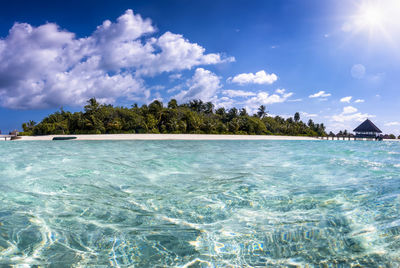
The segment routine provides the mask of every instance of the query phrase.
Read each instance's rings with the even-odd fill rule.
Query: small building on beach
[[[375,139],[379,139],[382,132],[371,120],[367,119],[360,125],[355,129],[353,130],[356,134],[355,136],[356,140],[358,138]]]
[[[18,136],[19,132],[18,130],[14,130],[10,132],[9,135],[14,136]]]

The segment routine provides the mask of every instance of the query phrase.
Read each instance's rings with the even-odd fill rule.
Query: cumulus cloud
[[[89,97],[95,97],[102,101],[113,103],[118,98],[122,97],[130,99],[145,99],[149,97],[149,91],[145,89],[143,76],[152,76],[165,72],[179,71],[201,65],[214,64],[233,61],[233,57],[224,57],[219,54],[213,53],[206,54],[205,49],[198,44],[192,43],[181,35],[167,32],[158,37],[149,37],[156,31],[150,19],[145,19],[131,10],[127,10],[116,22],[104,21],[90,36],[83,38],[77,38],[75,34],[59,28],[56,24],[48,23],[35,28],[27,23],[15,23],[5,38],[0,40],[0,106],[19,109],[55,107],[65,105],[82,105]]]
[[[222,59],[220,54],[210,53],[212,54],[205,54],[205,49],[199,45],[194,43],[190,43],[188,39],[184,39],[182,35],[167,32],[157,39],[153,38],[149,41],[156,48],[160,49],[161,53],[152,53],[149,61],[142,62],[138,72],[143,74],[152,75],[163,72],[168,72],[178,70],[190,69],[194,66],[215,64],[225,62],[231,62],[236,60],[232,57]]]
[[[245,102],[245,106],[248,111],[253,112],[261,105],[268,105],[276,103],[282,103],[287,101],[293,94],[292,92],[286,92],[286,90],[282,89],[279,90],[280,93],[269,94],[268,92],[260,92],[255,96],[250,98]]]
[[[192,78],[187,81],[188,90],[183,90],[178,94],[173,97],[180,102],[186,102],[195,99],[199,99],[203,101],[210,101],[214,100],[217,92],[221,87],[220,78],[216,75],[210,71],[202,68],[197,68]]]
[[[372,118],[376,116],[365,113],[360,113],[357,108],[350,106],[346,106],[340,114],[336,115],[334,115],[331,117],[332,121],[338,122],[342,123],[352,121],[362,122],[363,121],[367,118]]]
[[[344,97],[340,99],[340,102],[346,103],[350,103],[350,102],[352,98],[352,96],[346,96],[348,97]]]
[[[223,89],[222,94],[227,95],[227,96],[232,98],[239,97],[244,97],[255,96],[256,94],[256,93],[248,91],[238,90],[233,90],[227,89],[229,90],[224,90]]]
[[[358,99],[353,102],[358,103],[363,103],[366,101],[362,99]]]
[[[222,97],[215,100],[215,108],[225,107],[223,108],[228,109],[233,107],[236,106],[237,103],[232,99],[228,97]]]
[[[352,106],[347,106],[343,108],[343,112],[341,113],[345,114],[349,114],[354,113],[358,111],[358,109]]]
[[[309,98],[325,98],[331,96],[331,94],[329,93],[324,92],[326,91],[320,91],[316,93],[309,96]]]
[[[240,85],[251,84],[271,84],[275,82],[278,78],[276,74],[272,73],[273,74],[268,74],[263,70],[260,71],[254,74],[252,73],[245,73],[239,74],[233,77],[228,78],[228,82],[236,83]]]

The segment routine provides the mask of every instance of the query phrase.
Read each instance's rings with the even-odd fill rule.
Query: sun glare
[[[400,0],[360,0],[356,6],[353,15],[348,18],[347,22],[342,25],[342,30],[346,32],[350,32],[354,35],[366,35],[369,43],[377,43],[381,44],[385,43],[389,43],[397,48],[398,41],[400,37]]]
[[[358,13],[355,17],[355,24],[359,30],[366,30],[372,32],[383,29],[387,15],[384,8],[376,3],[370,2],[365,2],[359,9]]]
[[[399,30],[400,22],[400,0],[364,0],[358,7],[353,17],[353,21],[351,23],[356,31],[366,31],[370,33],[381,33],[394,34],[394,30],[395,31]]]
[[[384,13],[382,9],[377,7],[378,6],[366,6],[365,8],[364,6],[360,12],[359,19],[359,23],[363,26],[374,28],[382,25],[384,21],[385,17],[383,13]]]

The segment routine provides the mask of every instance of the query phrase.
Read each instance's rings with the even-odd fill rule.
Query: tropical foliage
[[[46,117],[38,124],[32,121],[27,122],[22,125],[24,131],[22,135],[74,134],[142,133],[185,133],[216,134],[285,135],[325,136],[325,126],[321,124],[316,124],[310,119],[307,124],[301,122],[299,112],[292,118],[285,119],[279,116],[269,117],[265,106],[261,105],[255,115],[249,115],[246,109],[231,108],[227,110],[223,108],[216,109],[210,101],[205,103],[200,100],[195,100],[180,105],[173,99],[169,101],[166,107],[158,99],[147,105],[139,106],[135,103],[131,108],[123,107],[115,107],[111,105],[101,104],[93,97],[87,103],[82,112],[71,113],[62,109]]]

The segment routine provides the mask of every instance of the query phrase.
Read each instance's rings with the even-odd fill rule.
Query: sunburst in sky
[[[350,22],[355,31],[358,32],[367,33],[372,41],[384,41],[380,38],[384,38],[388,41],[393,42],[396,34],[398,34],[400,23],[400,1],[390,0],[367,0],[359,2],[356,8],[355,14],[351,17]]]

